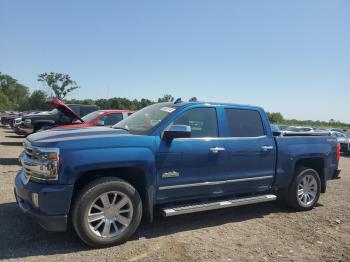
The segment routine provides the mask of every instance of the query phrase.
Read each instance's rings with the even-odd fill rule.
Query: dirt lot
[[[269,203],[194,214],[168,218],[157,217],[153,225],[143,222],[140,229],[132,240],[120,246],[92,251],[82,244],[74,233],[53,233],[47,232],[28,218],[17,208],[13,194],[14,179],[19,167],[17,163],[17,158],[21,150],[21,144],[24,139],[16,136],[10,129],[0,128],[0,259],[14,259],[52,261],[72,260],[83,261],[235,261],[350,261],[350,158],[343,157],[341,161],[342,174],[340,179],[329,182],[328,192],[321,196],[318,206],[313,211],[302,213],[297,213],[277,203]]]

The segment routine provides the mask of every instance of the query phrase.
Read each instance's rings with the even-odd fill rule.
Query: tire
[[[142,202],[139,194],[134,187],[122,179],[111,177],[104,177],[91,182],[82,189],[76,197],[72,210],[72,224],[77,234],[81,240],[91,247],[98,248],[121,244],[128,240],[135,232],[138,228],[142,217]],[[109,202],[110,208],[106,208]],[[128,202],[122,206],[121,206],[124,202]],[[96,219],[96,221],[91,220]]]
[[[307,211],[313,209],[317,203],[321,192],[321,182],[320,177],[317,171],[311,168],[303,167],[298,167],[295,174],[296,174],[294,179],[288,191],[287,196],[287,204],[294,209],[301,211]]]

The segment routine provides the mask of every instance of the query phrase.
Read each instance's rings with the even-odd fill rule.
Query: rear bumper
[[[21,210],[35,220],[45,229],[49,231],[65,231],[67,227],[68,214],[73,190],[73,186],[69,185],[58,185],[42,184],[29,181],[27,183],[23,171],[21,170],[16,177],[14,191],[17,203]],[[36,193],[38,197],[38,206],[36,206],[33,200],[33,197]]]

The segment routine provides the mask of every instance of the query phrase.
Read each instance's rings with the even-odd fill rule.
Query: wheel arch
[[[94,180],[103,177],[116,177],[124,180],[132,185],[139,193],[142,201],[143,207],[143,212],[146,216],[152,223],[153,219],[153,213],[155,194],[154,184],[149,178],[147,170],[142,167],[138,167],[123,166],[119,167],[108,168],[98,169],[94,169],[81,173],[77,178],[74,184],[73,195],[73,199],[72,203],[74,202],[74,198],[79,194],[77,193],[89,183]]]
[[[294,171],[294,176],[297,176],[296,171],[298,168],[299,167],[304,167],[311,168],[317,171],[320,177],[321,183],[321,193],[325,193],[326,192],[326,188],[325,169],[325,160],[321,157],[311,157],[307,158],[302,158],[297,160],[295,164]]]

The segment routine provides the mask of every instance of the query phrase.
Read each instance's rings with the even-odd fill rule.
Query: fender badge
[[[164,178],[170,178],[179,177],[180,174],[178,172],[174,171],[170,172],[163,173],[161,177]]]

